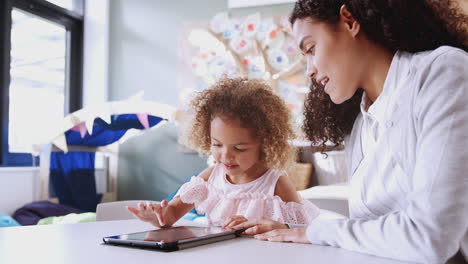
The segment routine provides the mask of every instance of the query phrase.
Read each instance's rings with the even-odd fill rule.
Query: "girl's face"
[[[248,178],[254,175],[262,166],[259,159],[260,155],[260,144],[253,138],[249,129],[240,126],[239,122],[236,121],[229,118],[215,117],[211,122],[210,134],[211,138],[211,153],[218,164],[222,164],[226,169],[229,176],[239,176]]]
[[[296,20],[293,25],[293,34],[298,45],[303,54],[306,58],[307,70],[306,74],[324,86],[324,90],[335,104],[339,104],[351,98],[360,85],[359,76],[361,76],[361,68],[358,51],[362,49],[358,44],[355,37],[356,32],[356,28],[350,28],[350,25],[355,27],[360,25],[353,24],[347,24],[341,21],[334,27],[322,22],[316,22],[309,18],[305,18]]]

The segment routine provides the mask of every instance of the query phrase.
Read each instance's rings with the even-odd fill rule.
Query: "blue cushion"
[[[53,203],[44,199],[43,201],[35,201],[27,204],[20,208],[16,210],[12,216],[16,221],[22,225],[36,225],[40,219],[52,216],[61,216],[66,215],[72,213],[84,213],[80,210],[69,206]]]
[[[20,226],[20,224],[10,216],[5,214],[1,214],[0,212],[0,227],[7,227],[16,226]]]

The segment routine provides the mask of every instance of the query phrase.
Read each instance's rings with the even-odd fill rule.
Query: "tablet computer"
[[[176,227],[163,228],[155,230],[135,233],[112,236],[103,238],[104,243],[114,245],[120,245],[158,250],[167,251],[173,251],[225,240],[234,238],[239,236],[246,229],[234,230],[227,230],[220,227],[197,227],[180,226]]]

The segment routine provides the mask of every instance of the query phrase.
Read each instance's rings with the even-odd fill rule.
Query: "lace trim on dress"
[[[193,176],[190,181],[182,186],[179,193],[181,200],[185,203],[194,204],[198,213],[206,213],[209,221],[214,224],[222,224],[230,217],[236,215],[241,215],[251,220],[263,217],[267,218],[287,224],[309,224],[319,213],[319,209],[309,201],[303,199],[301,203],[291,202],[285,202],[278,196],[270,196],[259,192],[251,193],[247,192],[239,194],[225,194],[220,190],[211,184],[199,177]]]

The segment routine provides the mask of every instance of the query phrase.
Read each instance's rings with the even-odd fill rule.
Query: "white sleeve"
[[[285,224],[289,227],[288,228],[292,229],[293,228],[304,228],[308,226],[307,224]]]
[[[408,196],[408,206],[403,210],[390,213],[371,220],[357,219],[331,220],[316,219],[308,226],[307,237],[311,243],[334,246],[368,254],[408,261],[428,263],[444,263],[459,250],[460,244],[466,242],[468,226],[468,55],[461,51],[452,49],[436,58],[431,65],[421,70],[421,77],[415,81],[421,88],[418,93],[413,114],[418,139],[416,147],[416,163],[412,178],[413,186]]]

